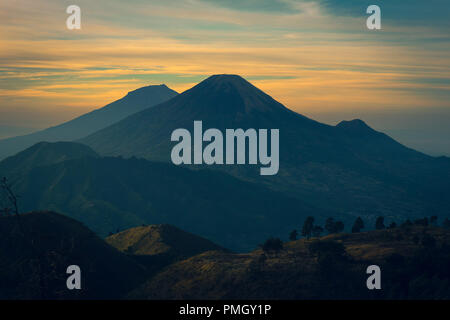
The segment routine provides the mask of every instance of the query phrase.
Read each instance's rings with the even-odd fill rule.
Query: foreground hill
[[[127,296],[133,299],[450,299],[450,230],[427,227],[409,227],[353,234],[343,234],[327,236],[319,239],[301,240],[284,244],[283,250],[278,253],[264,253],[260,250],[244,254],[236,254],[220,252],[207,252],[173,264],[152,278]],[[381,267],[382,290],[369,291],[366,286],[367,275],[366,268],[373,263]]]
[[[157,163],[139,159],[104,158],[88,156],[46,165],[37,166],[14,179],[14,190],[20,196],[19,207],[20,211],[51,210],[63,213],[84,223],[101,236],[105,236],[112,232],[146,224],[170,224],[209,239],[229,249],[240,251],[252,250],[268,236],[283,236],[289,233],[293,225],[300,225],[309,214],[319,217],[326,217],[326,212],[307,205],[301,201],[270,190],[262,186],[239,180],[225,173],[207,170],[191,170],[164,163]]]
[[[233,75],[214,75],[169,101],[138,113],[80,140],[102,155],[131,157],[133,156],[170,163],[171,148],[176,144],[171,142],[171,134],[175,129],[184,128],[193,133],[193,122],[200,119],[203,123],[203,132],[209,128],[226,129],[247,128],[280,129],[280,171],[276,176],[259,176],[259,166],[213,166],[209,168],[224,170],[239,178],[268,185],[272,189],[283,192],[307,202],[313,206],[334,212],[348,224],[359,215],[372,222],[377,215],[390,216],[396,220],[434,214],[447,215],[450,210],[449,194],[450,186],[450,163],[444,159],[430,157],[406,147],[382,133],[375,131],[361,120],[345,121],[336,126],[329,126],[312,120],[290,110],[239,76]]]
[[[101,108],[88,113],[62,124],[40,131],[26,135],[0,140],[0,160],[8,156],[10,156],[41,141],[51,142],[60,141],[70,141],[77,140],[127,117],[132,114],[166,101],[176,96],[177,93],[164,85],[144,87],[128,93],[126,96]]]
[[[164,224],[162,225],[154,225],[137,227],[126,230],[109,236],[105,239],[108,244],[129,255],[132,255],[133,259],[145,266],[149,275],[153,275],[172,263],[209,251],[215,251],[226,252],[227,250],[202,237],[184,231],[171,225]]]
[[[145,268],[140,265],[129,257],[107,244],[79,222],[52,212],[36,212],[19,216],[0,217],[0,299],[117,299],[138,284],[146,274]],[[75,264],[81,268],[82,276],[82,290],[69,291],[66,286],[67,275],[66,271],[67,267]]]
[[[281,251],[265,251],[259,250],[242,254],[229,253],[208,241],[170,226],[147,226],[124,231],[107,239],[129,253],[123,253],[109,245],[80,223],[53,212],[37,212],[16,216],[0,217],[0,299],[254,299],[450,299],[450,230],[433,227],[412,226],[353,234],[339,234],[286,243]],[[82,291],[71,291],[66,289],[67,267],[75,264],[81,267],[82,273]],[[381,267],[381,290],[369,291],[366,286],[366,268],[373,263]],[[173,260],[167,259],[169,252],[178,253],[178,258]],[[219,249],[215,251],[202,250]]]

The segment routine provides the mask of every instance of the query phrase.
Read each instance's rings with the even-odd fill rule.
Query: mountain
[[[17,216],[0,217],[0,289],[0,300],[7,299],[15,300],[20,299],[32,300],[53,299],[118,299],[136,286],[147,277],[146,269],[128,256],[108,245],[80,223],[67,217],[51,212],[36,212]],[[65,271],[69,265],[77,265],[81,268],[82,290],[67,290],[66,281],[69,276]]]
[[[154,225],[136,227],[111,235],[105,239],[107,243],[121,251],[136,255],[159,255],[166,254],[176,257],[177,259],[190,257],[208,251],[225,251],[225,249],[206,239],[184,231],[176,227],[166,224]]]
[[[103,155],[119,155],[127,157],[134,156],[155,160],[170,161],[170,153],[171,147],[170,136],[174,129],[181,128],[192,129],[194,120],[201,120],[205,129],[211,127],[220,129],[231,128],[277,128],[282,124],[297,124],[298,120],[303,130],[315,126],[325,131],[327,127],[291,111],[240,77],[232,75],[218,75],[211,77],[173,99],[158,106],[152,110],[143,111],[131,116],[116,124],[99,131],[81,140],[81,142],[87,144]],[[121,134],[127,132],[126,137]]]
[[[151,162],[143,159],[84,156],[45,165],[36,166],[9,179],[14,187],[14,192],[19,195],[19,211],[24,212],[35,210],[50,210],[62,213],[82,222],[101,236],[105,236],[112,232],[146,224],[169,224],[211,240],[226,248],[238,251],[252,250],[269,236],[283,236],[289,233],[293,225],[300,225],[308,214],[324,218],[328,213],[323,210],[317,209],[301,201],[253,183],[240,180],[223,172],[207,170],[191,170],[166,163]],[[33,149],[40,149],[35,146],[21,154],[33,156]],[[48,144],[46,147],[59,149],[59,144]],[[188,239],[188,235],[178,232],[178,236]],[[174,230],[165,226],[164,230],[170,233]],[[33,162],[22,159],[18,164]],[[49,149],[46,154],[57,154]],[[80,149],[87,148],[81,144]]]
[[[384,134],[376,131],[360,120],[345,121],[336,126],[322,124],[290,110],[239,76],[233,75],[214,75],[174,98],[153,108],[142,111],[80,140],[103,156],[137,157],[164,162],[171,162],[171,150],[175,144],[170,140],[173,130],[180,128],[188,129],[193,135],[193,122],[201,119],[204,131],[209,128],[216,128],[220,130],[241,128],[280,129],[280,170],[276,176],[259,176],[259,166],[213,165],[208,168],[225,171],[241,179],[268,186],[273,190],[285,193],[314,207],[333,212],[350,224],[358,216],[365,216],[372,224],[378,214],[394,218],[417,217],[431,214],[448,215],[450,211],[449,193],[450,187],[450,161],[431,157],[406,147]]]
[[[86,157],[98,157],[98,154],[88,147],[84,145],[71,142],[57,142],[53,143],[45,142],[40,142],[25,150],[0,162],[0,177],[6,176],[12,179],[25,173],[36,167],[54,164],[60,162],[73,159],[78,159]]]
[[[79,139],[121,120],[134,113],[156,105],[171,99],[177,95],[176,92],[164,85],[157,85],[144,87],[128,93],[126,96],[101,108],[88,113],[62,124],[40,131],[26,135],[0,140],[0,159],[10,156],[41,141],[51,142],[62,141],[71,141]]]
[[[280,300],[355,299],[387,299],[391,300],[404,299],[450,299],[450,231],[442,228],[413,226],[409,227],[349,234],[339,234],[284,243],[283,249],[277,252],[264,252],[260,249],[249,253],[239,254],[220,252],[207,252],[173,264],[160,271],[134,290],[128,295],[128,299],[219,300]],[[366,271],[369,265],[378,265],[381,270],[381,290],[368,290],[366,283],[369,276]]]

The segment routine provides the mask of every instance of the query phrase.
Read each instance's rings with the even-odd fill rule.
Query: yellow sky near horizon
[[[425,26],[408,26],[386,22],[382,30],[377,33],[365,29],[365,16],[363,11],[360,17],[333,15],[317,2],[286,0],[280,2],[280,9],[263,11],[221,6],[216,3],[198,0],[154,1],[143,2],[138,0],[122,2],[116,0],[91,2],[78,1],[82,11],[82,30],[70,31],[65,26],[67,1],[45,0],[18,0],[0,3],[0,125],[43,127],[61,122],[121,98],[129,91],[145,85],[164,83],[181,93],[212,74],[226,73],[239,74],[293,110],[306,114],[346,111],[408,110],[415,108],[445,108],[449,106],[450,68],[448,49],[445,30],[438,31]],[[292,7],[292,12],[282,12],[281,5],[286,3]]]

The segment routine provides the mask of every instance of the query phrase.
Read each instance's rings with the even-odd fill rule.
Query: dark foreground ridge
[[[450,230],[434,227],[411,226],[352,234],[339,234],[290,242],[277,250],[266,251],[258,250],[243,254],[229,253],[205,240],[200,240],[210,249],[219,248],[215,251],[208,251],[192,256],[189,246],[179,245],[178,250],[186,247],[185,257],[174,261],[160,260],[161,250],[186,239],[196,237],[173,227],[149,226],[125,231],[127,241],[119,241],[119,246],[130,243],[141,243],[142,237],[158,241],[145,241],[145,249],[138,249],[139,254],[123,253],[107,244],[78,222],[55,213],[42,212],[0,218],[0,299],[109,299],[113,298],[142,299],[409,299],[450,299]],[[71,291],[66,289],[66,267],[73,264],[81,266],[83,289]],[[379,265],[382,272],[382,290],[368,290],[366,286],[366,268],[373,264]],[[161,237],[161,228],[171,229],[172,234]]]

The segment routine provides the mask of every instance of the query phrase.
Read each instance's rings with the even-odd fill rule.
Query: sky
[[[291,109],[320,121],[335,125],[341,120],[360,118],[376,129],[386,132],[407,145],[434,155],[450,154],[450,3],[446,0],[411,1],[389,0],[316,0],[95,0],[3,0],[0,4],[0,136],[51,126],[107,104],[142,86],[164,83],[180,93],[213,74],[228,73],[239,74]],[[81,8],[81,30],[69,30],[66,26],[66,8],[74,3]],[[375,4],[381,8],[382,30],[367,30],[367,6]]]

